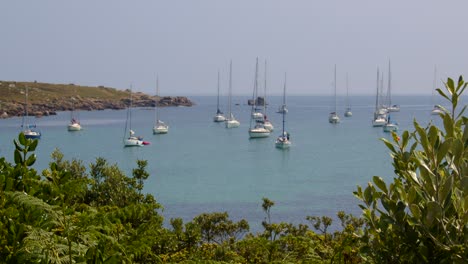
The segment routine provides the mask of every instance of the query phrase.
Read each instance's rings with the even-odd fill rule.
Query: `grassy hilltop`
[[[41,115],[54,114],[55,111],[66,111],[74,108],[82,110],[124,109],[128,104],[129,98],[129,90],[120,90],[113,88],[101,86],[96,87],[71,84],[56,84],[33,82],[0,81],[0,114],[4,117],[21,115],[24,111],[25,96],[26,86],[28,89],[28,105],[31,115]],[[157,101],[159,106],[191,106],[192,102],[184,97],[161,97],[151,96],[138,92],[133,94],[133,105],[139,107],[153,107]]]

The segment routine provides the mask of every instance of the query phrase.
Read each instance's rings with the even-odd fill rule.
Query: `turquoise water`
[[[269,118],[275,126],[275,131],[269,138],[248,139],[250,108],[246,104],[248,97],[234,97],[233,102],[241,104],[232,108],[241,125],[238,129],[227,129],[222,124],[211,122],[216,110],[216,97],[190,97],[197,105],[193,107],[173,107],[161,109],[161,119],[170,125],[169,135],[152,135],[154,113],[152,109],[133,109],[133,129],[152,145],[139,148],[124,148],[122,143],[126,114],[125,110],[110,110],[78,113],[84,130],[77,132],[68,132],[66,127],[70,114],[62,111],[56,116],[45,117],[35,120],[43,135],[37,150],[38,158],[35,168],[39,171],[47,167],[51,152],[56,148],[60,149],[67,159],[78,158],[87,164],[102,156],[111,163],[116,163],[130,175],[138,159],[148,160],[150,176],[145,185],[145,191],[153,194],[164,207],[163,215],[168,219],[179,216],[188,221],[202,212],[227,211],[233,219],[247,219],[253,230],[257,230],[265,216],[261,208],[262,196],[277,202],[272,211],[272,220],[303,223],[308,215],[322,215],[335,216],[340,209],[359,216],[358,202],[352,194],[357,185],[366,185],[375,174],[388,180],[392,178],[392,168],[389,153],[379,138],[384,137],[390,138],[389,134],[371,126],[371,118],[374,106],[374,96],[356,96],[351,99],[353,115],[350,119],[343,117],[344,107],[338,108],[342,123],[334,125],[328,123],[328,114],[331,109],[331,98],[327,96],[290,96],[287,100],[289,112],[286,118],[286,126],[291,135],[292,145],[288,151],[274,148],[274,141],[281,129],[281,115],[275,113],[281,103],[282,97],[270,97]],[[414,117],[424,125],[436,117],[430,115],[430,96],[394,96],[393,102],[401,105],[401,112],[392,113],[392,119],[400,124],[400,130],[411,129]],[[0,119],[0,155],[12,161],[14,147],[12,141],[17,135],[22,118]],[[339,98],[339,104],[344,106],[344,98]]]

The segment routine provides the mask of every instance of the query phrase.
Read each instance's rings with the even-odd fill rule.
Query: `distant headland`
[[[74,84],[56,84],[33,82],[0,81],[0,118],[6,118],[16,116],[20,116],[24,114],[25,96],[26,86],[28,89],[28,115],[33,116],[55,115],[57,111],[69,111],[73,109],[91,111],[96,110],[113,109],[117,110],[126,108],[129,104],[129,90],[120,90],[113,88],[101,86],[94,87],[88,86],[82,86]],[[152,96],[139,92],[132,93],[132,105],[135,107],[154,107],[157,101],[158,106],[164,107],[169,106],[191,106],[194,104],[186,97],[180,96],[174,97],[168,96],[160,97]]]

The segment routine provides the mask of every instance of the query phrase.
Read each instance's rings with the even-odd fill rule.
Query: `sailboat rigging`
[[[267,112],[267,103],[266,99],[267,89],[267,63],[265,60],[265,65],[264,84],[264,91],[263,110],[263,123],[265,128],[268,129],[271,133],[274,129],[274,127],[272,123],[268,120],[266,110]]]
[[[431,112],[431,115],[438,115],[444,113],[444,109],[441,105],[435,104],[434,99],[434,94],[436,90],[437,74],[437,69],[435,65],[434,70],[434,76],[432,93],[431,98],[431,102],[433,106],[433,108]]]
[[[225,122],[226,128],[235,128],[240,126],[240,122],[235,118],[232,112],[232,59],[230,62],[229,85],[228,104],[228,116]]]
[[[220,73],[218,69],[218,75],[217,92],[217,111],[215,116],[214,117],[214,122],[224,122],[226,119],[223,113],[220,109],[219,107],[219,103],[220,85]]]
[[[82,129],[82,127],[78,118],[78,116],[75,112],[75,104],[76,98],[74,97],[71,98],[72,104],[72,108],[70,112],[70,122],[67,127],[68,129],[68,131],[78,131]],[[75,91],[75,96],[76,94],[76,89]]]
[[[285,131],[285,117],[286,113],[283,110],[282,117],[282,131],[281,135],[277,138],[275,142],[275,146],[278,148],[283,149],[289,148],[291,144],[290,139],[290,135],[289,133]],[[286,109],[286,72],[285,74],[285,78],[283,92],[283,105],[282,103],[283,109]]]
[[[336,124],[340,122],[340,119],[337,113],[337,100],[336,83],[336,66],[335,64],[334,73],[334,111],[330,113],[329,118],[329,122],[333,124]]]
[[[23,131],[22,131],[26,138],[29,139],[40,139],[41,137],[41,133],[40,131],[35,128],[37,128],[35,124],[33,125],[29,124],[28,102],[28,88],[26,85],[25,92],[25,113],[23,116],[22,125]]]
[[[159,101],[159,79],[157,76],[156,85],[156,93],[155,108],[155,112],[156,120],[155,124],[153,128],[153,134],[167,134],[168,132],[169,126],[162,121],[160,120],[159,107],[158,103]]]
[[[352,113],[349,98],[349,85],[348,74],[346,74],[346,105],[346,110],[344,114],[345,117],[351,117],[352,115]]]
[[[256,65],[255,76],[254,85],[253,98],[252,98],[254,102],[252,105],[251,112],[251,118],[250,123],[249,134],[250,138],[260,138],[267,137],[269,136],[271,132],[267,129],[264,127],[264,123],[263,116],[261,113],[257,112],[256,103],[257,96],[258,92],[258,57],[256,60]],[[257,117],[259,116],[263,117],[260,119]],[[256,114],[260,114],[261,115],[256,115]]]
[[[135,136],[135,132],[132,129],[132,104],[133,100],[132,95],[132,85],[130,88],[130,95],[129,106],[127,109],[127,115],[124,133],[124,146],[127,147],[137,146],[141,146],[149,144],[149,142],[144,142],[141,137],[139,137]],[[127,137],[126,135],[128,130],[129,136]]]

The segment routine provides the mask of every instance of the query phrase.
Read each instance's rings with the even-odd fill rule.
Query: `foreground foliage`
[[[458,110],[459,99],[466,85],[461,77],[456,85],[450,78],[446,85],[447,92],[438,92],[452,103],[452,109],[441,115],[444,131],[433,125],[423,128],[415,121],[415,132],[402,132],[401,138],[393,133],[393,141],[383,140],[391,153],[396,176],[389,185],[376,175],[364,190],[360,186],[354,194],[362,201],[363,217],[358,218],[339,211],[337,215],[341,229],[332,233],[328,231],[333,222],[330,217],[306,216],[308,224],[274,223],[274,202],[264,197],[261,205],[265,215],[262,232],[254,234],[249,232],[249,224],[244,220],[236,222],[231,220],[226,212],[204,213],[185,223],[181,218],[169,219],[170,227],[164,226],[160,205],[152,195],[142,193],[145,180],[150,176],[146,170],[147,162],[138,160],[130,178],[116,166],[99,157],[87,168],[78,160],[67,161],[58,150],[53,153],[49,168],[39,173],[32,167],[36,160],[35,151],[39,141],[26,139],[22,133],[15,142],[14,165],[0,157],[0,263],[183,263],[214,262],[250,263],[463,263],[467,260],[468,180],[468,136],[467,119],[464,115],[465,108]]]
[[[400,137],[393,133],[393,142],[383,140],[391,153],[396,176],[388,186],[380,177],[374,176],[373,181],[363,191],[361,187],[354,193],[362,202],[363,216],[366,221],[363,252],[372,260],[378,263],[394,263],[398,262],[419,263],[466,263],[468,259],[468,120],[464,115],[466,105],[458,111],[459,100],[467,85],[460,76],[457,84],[450,78],[446,84],[446,91],[436,90],[451,103],[451,108],[440,115],[443,121],[443,130],[430,123],[425,129],[414,120],[415,131],[411,133],[406,130]]]

